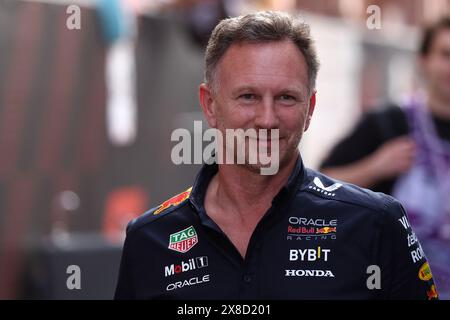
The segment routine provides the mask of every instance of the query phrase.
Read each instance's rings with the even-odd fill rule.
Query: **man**
[[[435,278],[442,297],[450,299],[450,218],[450,35],[450,15],[437,21],[426,29],[420,46],[419,61],[422,73],[425,79],[425,93],[405,101],[401,108],[393,106],[367,114],[348,136],[336,145],[322,166],[322,172],[335,178],[390,194],[402,202],[408,212],[412,225],[422,240],[435,274]]]
[[[272,151],[278,148],[278,171],[271,175],[262,175],[263,162],[238,164],[223,163],[204,165],[192,188],[149,211],[128,225],[115,299],[408,299],[435,299],[437,294],[427,261],[400,204],[392,198],[350,185],[343,185],[319,173],[304,167],[297,148],[303,132],[307,130],[314,110],[316,96],[315,85],[318,63],[308,26],[297,17],[275,12],[260,12],[222,21],[213,32],[206,51],[206,82],[200,86],[200,104],[209,125],[225,135],[228,129],[250,129],[276,131],[280,140],[257,138],[259,144]]]

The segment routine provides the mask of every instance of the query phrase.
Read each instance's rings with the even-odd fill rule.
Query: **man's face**
[[[441,96],[450,99],[450,30],[449,28],[438,31],[433,40],[429,53],[424,57],[422,59],[424,70],[430,89],[434,91]]]
[[[200,93],[208,102],[203,103],[206,117],[210,126],[219,129],[225,137],[225,129],[255,129],[258,133],[260,129],[267,129],[270,138],[270,130],[279,129],[279,167],[281,168],[297,155],[297,148],[303,133],[307,128],[315,106],[315,94],[310,95],[308,78],[307,65],[299,49],[289,40],[257,43],[243,43],[233,44],[227,51],[217,66],[216,79],[216,92],[212,93],[206,86],[201,87]],[[263,141],[258,137],[257,143],[266,144],[269,150],[273,141]],[[258,169],[260,165],[245,164],[250,169]]]

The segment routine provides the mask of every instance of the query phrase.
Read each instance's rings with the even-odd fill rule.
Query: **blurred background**
[[[203,78],[203,53],[209,34],[220,19],[262,9],[270,9],[300,12],[310,25],[316,42],[321,63],[318,79],[317,107],[311,127],[300,147],[306,166],[317,168],[334,144],[349,132],[361,115],[389,101],[398,102],[405,95],[421,87],[415,62],[421,26],[450,10],[450,0],[204,0],[65,0],[42,1],[0,0],[0,299],[109,299],[113,296],[125,227],[128,221],[191,185],[200,165],[174,165],[171,160],[171,132],[178,127],[193,130],[193,120],[203,120],[198,102],[198,86]],[[82,271],[82,290],[67,290],[68,265],[79,265]],[[369,28],[367,21],[373,12],[366,11],[371,4],[381,8],[381,28]]]

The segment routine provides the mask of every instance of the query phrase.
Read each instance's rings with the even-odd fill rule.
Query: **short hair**
[[[433,42],[438,32],[444,29],[449,29],[450,31],[450,16],[448,15],[440,18],[440,19],[426,27],[423,33],[422,40],[420,45],[419,52],[421,56],[426,56],[430,51],[433,44]]]
[[[247,42],[254,43],[287,40],[291,40],[298,48],[303,55],[308,69],[309,90],[312,91],[315,87],[316,79],[319,67],[319,63],[314,43],[310,35],[310,27],[303,20],[300,16],[282,12],[270,11],[262,11],[232,18],[224,19],[216,26],[211,35],[206,49],[205,60],[205,81],[210,87],[214,91],[216,87],[216,72],[217,66],[229,47],[234,43],[240,43]]]

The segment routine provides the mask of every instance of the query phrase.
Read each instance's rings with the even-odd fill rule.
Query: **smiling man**
[[[391,197],[335,181],[319,173],[304,167],[298,148],[303,132],[307,130],[313,114],[316,96],[315,83],[318,67],[318,61],[308,27],[299,17],[277,12],[260,12],[222,21],[212,33],[206,52],[205,83],[200,85],[199,94],[203,112],[210,126],[226,136],[229,129],[255,130],[258,146],[277,154],[277,172],[271,175],[261,174],[261,169],[269,164],[250,163],[248,153],[244,163],[206,164],[199,173],[193,187],[152,209],[128,225],[115,299],[437,299],[437,293],[426,258],[401,205]],[[276,132],[276,142],[271,135],[260,135],[261,130]],[[229,152],[229,145],[219,147],[218,152]]]

